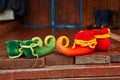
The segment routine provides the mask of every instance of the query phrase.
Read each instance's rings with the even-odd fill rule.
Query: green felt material
[[[17,40],[13,40],[5,42],[5,44],[9,58],[17,58],[21,56],[22,54],[23,53],[19,50],[20,46],[19,45],[21,41]]]
[[[24,54],[27,58],[37,58],[39,56],[35,53],[34,52],[34,47],[38,47],[36,46],[38,45],[34,46],[36,43],[35,41],[29,40],[24,40],[26,41],[22,41],[20,44],[20,48],[21,47]]]
[[[54,36],[50,35],[46,36],[46,37],[44,41],[44,45],[45,44],[43,47],[39,46],[40,47],[35,47],[35,53],[39,54],[37,55],[41,57],[42,56],[44,56],[50,54],[51,54],[51,53],[55,48],[56,40]]]

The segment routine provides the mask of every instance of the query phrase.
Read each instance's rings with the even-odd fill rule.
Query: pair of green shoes
[[[44,41],[44,45],[43,47],[43,42],[42,41],[39,37],[35,37],[30,40],[26,40],[22,41],[20,40],[16,40],[6,41],[5,44],[9,58],[18,58],[22,56],[23,55],[24,55],[28,58],[36,58],[50,54],[55,48],[56,40],[54,36],[53,35],[50,35],[46,36]]]

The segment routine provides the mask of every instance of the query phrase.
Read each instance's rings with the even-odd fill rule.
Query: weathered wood
[[[114,63],[119,62],[120,62],[120,48],[119,50],[120,46],[120,41],[116,40],[113,39],[118,37],[113,36],[115,37],[112,39],[111,40],[111,45],[109,53],[110,55],[110,59],[112,60],[109,60],[113,63],[116,62]],[[119,33],[117,31],[114,33]],[[113,30],[112,32],[114,32]],[[111,36],[111,38],[112,38],[112,37]]]
[[[79,11],[79,0],[63,0],[65,1],[59,0],[55,0],[55,11],[56,17],[55,19],[57,24],[61,24],[64,25],[68,24],[73,25],[79,25],[79,16],[80,18]],[[28,20],[28,23],[32,25],[39,25],[37,26],[43,25],[48,27],[52,27],[50,26],[51,20],[50,22],[51,17],[51,13],[50,11],[51,5],[51,1],[49,0],[43,0],[45,1],[38,0],[34,0],[36,1],[29,0],[30,9],[27,20]],[[118,11],[120,7],[119,5],[120,1],[120,0],[83,0],[82,6],[83,10],[81,11],[83,11],[82,15],[83,13],[82,19],[83,17],[82,21],[83,19],[82,23],[83,21],[83,27],[88,26],[95,23],[94,16],[94,10],[97,9],[110,9],[112,11]]]
[[[0,69],[30,69],[41,68],[45,67],[45,62],[44,57],[36,59],[29,59],[25,58],[13,59],[8,59],[7,57],[4,59],[0,58]]]
[[[93,52],[93,53],[86,55],[80,56],[76,56],[75,59],[75,64],[97,64],[110,63],[110,54],[109,56],[108,52]]]
[[[120,62],[120,51],[112,51],[108,52],[110,53],[110,59],[112,60],[109,60],[113,63]]]
[[[119,41],[120,41],[120,35],[119,35],[112,33],[111,34],[110,38],[111,36],[111,38],[116,40]]]
[[[73,78],[80,77],[78,78],[83,77],[81,78],[86,77],[86,78],[89,77],[102,77],[100,76],[105,77],[112,77],[110,76],[115,77],[120,76],[120,64],[102,64],[100,65],[63,65],[59,66],[61,65],[57,66],[46,66],[45,68],[35,69],[25,69],[9,70],[0,70],[0,80],[11,79],[46,79],[46,78],[48,79],[53,78],[51,79],[58,78]]]
[[[72,65],[73,64],[74,66],[74,57],[70,57],[63,55],[56,51],[55,51],[53,52],[51,53],[53,54],[48,55],[45,57],[45,61],[46,65],[50,65],[48,66],[55,65]]]

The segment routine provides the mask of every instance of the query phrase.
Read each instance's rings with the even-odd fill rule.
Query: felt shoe
[[[97,46],[96,44],[95,50],[106,51],[104,50],[109,50],[110,46],[110,29],[108,28],[104,28],[102,29],[95,29],[91,30],[94,32],[95,37],[97,41]]]
[[[56,40],[54,36],[53,35],[49,35],[45,37],[44,44],[45,44],[43,47],[43,44],[42,40],[38,37],[33,37],[32,40],[23,40],[25,41],[14,40],[6,42],[5,41],[6,48],[7,46],[7,51],[9,58],[18,58],[23,54],[28,58],[36,58],[50,54],[55,48],[56,42]]]
[[[67,36],[61,36],[57,39],[56,46],[57,50],[62,54],[63,54],[67,56],[78,56],[88,54],[93,52],[97,43],[95,37],[94,38],[94,33],[91,31],[87,30],[85,31],[81,31],[76,34],[75,37],[73,45],[74,46],[68,47],[69,45],[69,38],[68,40]],[[64,45],[62,44],[63,42],[64,39],[66,42],[66,44]]]

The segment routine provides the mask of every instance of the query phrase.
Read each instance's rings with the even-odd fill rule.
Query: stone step
[[[47,79],[55,79],[70,78],[84,78],[99,77],[120,77],[120,63],[110,63],[112,64],[107,64],[91,65],[66,65],[46,66],[45,68],[33,69],[18,69],[4,70],[0,70],[0,80],[7,80],[22,79],[44,79],[42,80]]]

